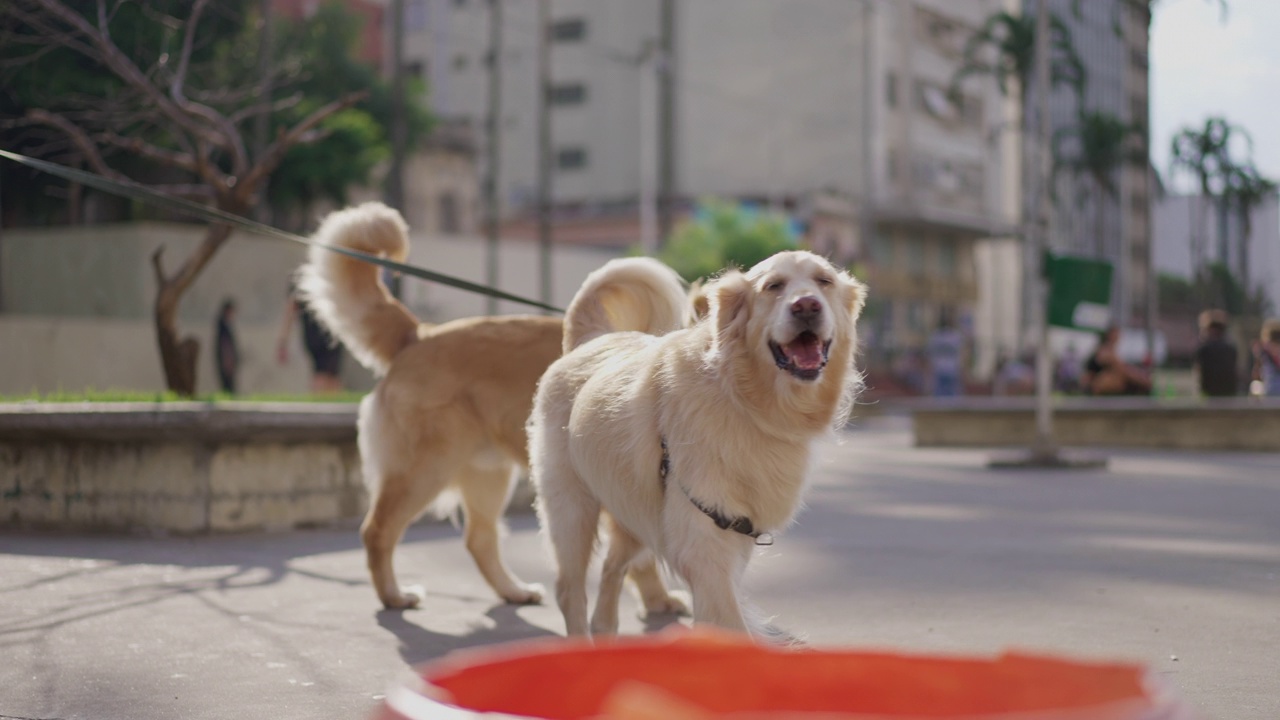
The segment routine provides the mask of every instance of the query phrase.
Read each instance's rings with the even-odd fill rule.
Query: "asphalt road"
[[[989,471],[986,452],[912,449],[902,423],[890,418],[866,422],[824,450],[800,521],[754,560],[748,579],[749,596],[783,628],[815,645],[982,654],[1012,647],[1084,658],[1135,660],[1150,666],[1211,719],[1280,719],[1280,456],[1113,452],[1107,471]],[[189,538],[0,532],[0,718],[123,720],[365,718],[393,679],[412,665],[467,647],[559,633],[563,624],[554,606],[512,608],[496,603],[448,523],[412,527],[397,558],[402,579],[427,585],[426,607],[402,613],[378,610],[353,526],[281,533]],[[514,514],[505,547],[510,564],[523,578],[550,585],[553,577],[532,514]],[[644,632],[628,596],[623,632]]]

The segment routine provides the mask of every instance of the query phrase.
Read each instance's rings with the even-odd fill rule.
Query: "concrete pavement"
[[[1108,471],[991,471],[982,450],[913,450],[903,421],[890,417],[864,421],[838,445],[826,445],[800,522],[754,559],[747,586],[751,599],[785,628],[814,644],[980,654],[1011,647],[1092,658],[1139,660],[1156,670],[1211,719],[1272,720],[1280,716],[1280,462],[1276,455],[1112,452]],[[412,527],[397,559],[402,579],[427,585],[426,607],[402,613],[380,611],[368,582],[354,526],[267,534],[194,537],[58,535],[0,532],[0,718],[78,719],[364,718],[405,667],[465,647],[559,633],[563,627],[555,606],[513,608],[497,604],[448,523]],[[505,547],[509,563],[524,579],[551,585],[552,574],[531,514],[514,514]],[[623,631],[643,632],[628,596]]]

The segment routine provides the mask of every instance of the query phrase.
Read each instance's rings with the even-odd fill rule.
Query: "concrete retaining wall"
[[[196,403],[165,404],[41,405],[0,405],[0,522],[6,526],[81,529],[144,530],[195,533],[288,528],[362,517],[366,503],[355,439],[355,408],[351,405],[212,406]]]
[[[1239,399],[1173,403],[1142,399],[1099,399],[1060,401],[1055,407],[1053,421],[1055,441],[1064,446],[1126,447],[1267,452],[1280,452],[1280,400]],[[985,401],[978,398],[911,408],[917,447],[987,447],[1030,446],[1034,440],[1036,428],[1033,400],[1021,398],[1014,400]]]

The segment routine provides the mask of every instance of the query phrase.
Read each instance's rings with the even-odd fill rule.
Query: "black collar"
[[[773,537],[771,533],[756,529],[750,518],[744,516],[732,517],[726,516],[717,509],[701,502],[690,494],[687,489],[677,483],[681,490],[694,506],[710,518],[721,529],[734,531],[752,538],[757,545],[765,546],[773,544]],[[670,456],[665,437],[660,437],[662,453],[659,470],[659,474],[665,485],[670,469]]]

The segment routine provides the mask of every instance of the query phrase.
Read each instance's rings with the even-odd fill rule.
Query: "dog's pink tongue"
[[[822,344],[815,335],[805,333],[784,347],[793,364],[799,369],[816,369],[821,367],[823,363],[822,350]]]

